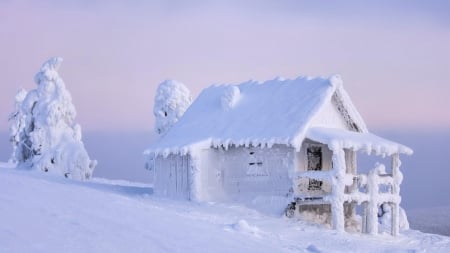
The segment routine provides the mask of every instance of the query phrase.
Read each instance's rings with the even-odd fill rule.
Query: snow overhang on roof
[[[308,130],[306,136],[306,138],[328,145],[331,150],[342,148],[350,149],[356,151],[363,151],[369,154],[375,153],[373,154],[384,156],[388,155],[388,156],[399,153],[410,155],[413,153],[413,150],[403,145],[385,139],[370,133],[365,133],[355,132],[338,129],[316,127]]]
[[[173,153],[190,153],[193,149],[214,147],[245,146],[265,146],[270,147],[275,144],[284,144],[299,150],[312,120],[317,113],[335,96],[340,104],[343,112],[357,128],[352,130],[363,132],[367,132],[367,128],[348,97],[342,86],[342,79],[338,74],[328,78],[322,77],[307,77],[303,76],[293,79],[278,78],[262,82],[249,81],[236,85],[214,85],[203,90],[198,97],[174,126],[144,153],[149,154],[158,154],[167,155]]]

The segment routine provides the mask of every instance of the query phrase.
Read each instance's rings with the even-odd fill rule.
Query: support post
[[[400,185],[403,178],[402,174],[400,171],[400,164],[401,164],[398,153],[392,155],[391,160],[391,164],[393,180],[392,190],[392,194],[397,197],[398,195],[398,201],[394,201],[392,204],[392,208],[391,210],[392,214],[391,229],[391,234],[396,237],[399,233],[400,228],[399,219],[399,211],[400,197],[399,192],[400,194]]]
[[[344,199],[345,189],[344,179],[346,170],[345,158],[345,154],[344,150],[340,147],[333,149],[333,166],[334,176],[332,180],[332,196],[331,203],[332,223],[333,229],[340,231],[345,231],[344,203]]]
[[[367,233],[371,234],[373,235],[378,234],[378,203],[375,201],[379,192],[379,187],[377,178],[378,176],[377,171],[376,167],[368,173],[368,185],[367,183],[369,198],[367,210]]]
[[[368,210],[368,203],[366,202],[361,203],[363,204],[363,212],[362,223],[362,227],[361,229],[362,233],[368,233],[367,226],[367,221],[368,213],[367,208]]]

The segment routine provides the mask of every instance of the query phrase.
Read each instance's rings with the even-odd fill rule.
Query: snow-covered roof
[[[331,150],[342,148],[351,149],[355,151],[363,151],[369,154],[374,153],[377,155],[391,155],[397,153],[401,153],[410,155],[414,152],[409,148],[403,145],[385,139],[370,133],[365,133],[355,132],[338,129],[314,127],[307,130],[306,138],[328,145]]]
[[[326,103],[330,102],[334,95],[344,112],[347,120],[352,121],[348,124],[358,132],[367,132],[367,129],[361,117],[354,107],[342,86],[341,76],[334,75],[329,78],[319,77],[299,77],[295,79],[285,79],[279,78],[261,83],[253,81],[249,81],[238,85],[214,85],[205,89],[188,109],[180,120],[158,141],[146,151],[166,155],[172,153],[186,153],[190,151],[191,147],[199,145],[203,148],[236,145],[270,146],[274,144],[285,144],[299,149],[312,119]]]

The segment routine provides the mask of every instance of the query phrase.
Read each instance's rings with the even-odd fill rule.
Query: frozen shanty
[[[325,221],[335,229],[341,231],[354,222],[356,206],[361,205],[363,213],[359,231],[374,234],[378,233],[377,211],[380,206],[389,206],[391,213],[391,233],[396,236],[399,232],[399,221],[400,185],[403,178],[400,169],[399,154],[412,154],[412,150],[407,147],[371,134],[343,87],[341,77],[333,76],[329,78],[300,77],[292,80],[279,78],[261,83],[252,81],[236,85],[214,85],[204,90],[175,125],[145,152],[149,167],[154,173],[154,193],[163,196],[200,201],[246,202],[261,199],[287,198],[290,204],[285,203],[288,214],[293,215],[306,211],[330,217]],[[357,156],[360,152],[381,157],[390,157],[390,165],[379,164],[367,173],[358,173]]]

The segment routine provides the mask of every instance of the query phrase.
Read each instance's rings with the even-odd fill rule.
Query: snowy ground
[[[208,203],[198,204],[190,202],[161,199],[151,195],[152,191],[148,185],[130,183],[125,181],[112,181],[97,179],[89,183],[81,183],[47,175],[37,172],[22,171],[0,168],[0,184],[3,188],[0,192],[0,252],[235,252],[423,252],[450,252],[450,237],[428,234],[410,230],[395,238],[388,235],[370,236],[366,235],[342,233],[284,218],[268,216],[247,208],[233,205]]]

